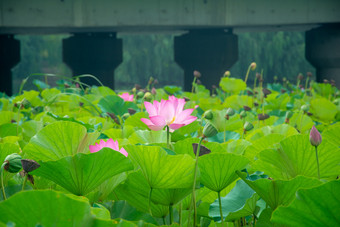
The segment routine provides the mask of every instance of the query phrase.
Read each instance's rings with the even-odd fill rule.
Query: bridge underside
[[[114,88],[114,70],[122,61],[122,41],[116,37],[116,32],[172,32],[180,35],[175,38],[174,44],[175,60],[185,71],[184,90],[190,90],[193,70],[199,70],[203,74],[207,75],[208,80],[202,82],[210,89],[212,85],[216,85],[224,71],[229,69],[238,59],[238,50],[237,33],[245,31],[266,31],[293,30],[306,31],[306,58],[317,70],[317,80],[334,79],[339,87],[340,69],[340,0],[303,0],[299,1],[291,0],[282,1],[252,0],[174,0],[170,1],[160,0],[121,0],[117,1],[103,0],[99,2],[90,0],[37,0],[33,1],[13,0],[0,0],[0,91],[12,94],[12,79],[11,70],[20,60],[20,42],[14,38],[14,34],[45,34],[70,33],[74,35],[63,41],[63,60],[72,70],[74,75],[87,73],[95,75],[109,87]],[[83,81],[91,84],[95,81]]]

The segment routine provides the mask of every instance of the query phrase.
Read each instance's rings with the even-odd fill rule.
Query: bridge
[[[339,86],[340,82],[340,0],[270,0],[142,0],[29,0],[0,0],[0,91],[12,94],[12,85],[11,70],[20,60],[20,42],[14,38],[16,34],[46,34],[69,33],[74,35],[63,40],[63,60],[71,69],[74,75],[89,73],[95,75],[108,86],[114,88],[114,70],[122,61],[122,40],[115,35],[120,32],[175,32],[180,35],[175,37],[174,44],[175,60],[184,70],[184,89],[190,91],[193,71],[197,70],[208,77],[202,78],[202,83],[209,88],[214,84],[218,84],[221,75],[238,60],[238,46],[237,33],[245,31],[274,31],[281,30],[292,31],[297,30],[306,32],[306,58],[317,70],[317,78],[320,82],[324,79],[334,79]],[[83,81],[89,83],[94,81]]]

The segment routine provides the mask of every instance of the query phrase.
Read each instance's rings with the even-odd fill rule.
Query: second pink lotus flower
[[[128,154],[124,148],[119,149],[119,146],[118,141],[113,141],[113,139],[111,138],[105,142],[104,140],[100,140],[100,143],[94,145],[90,145],[89,148],[91,153],[97,152],[101,150],[102,148],[107,147],[112,149],[121,153],[127,157],[128,155]]]
[[[197,119],[197,117],[191,115],[194,109],[188,109],[182,110],[184,109],[185,101],[184,99],[178,99],[174,96],[170,96],[168,100],[161,100],[161,102],[155,101],[152,103],[148,102],[144,102],[145,107],[149,115],[150,119],[142,118],[141,121],[145,123],[150,129],[155,131],[162,130],[165,126],[169,126],[171,131],[178,129],[183,126],[187,125],[191,123]]]
[[[132,93],[131,95],[128,93],[123,93],[120,95],[118,96],[120,97],[125,101],[133,102],[134,100],[134,96]]]

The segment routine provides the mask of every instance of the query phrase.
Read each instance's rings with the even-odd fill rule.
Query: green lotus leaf
[[[201,176],[201,183],[208,188],[216,192],[220,192],[222,190],[239,177],[235,172],[237,170],[241,170],[245,168],[249,161],[247,158],[240,156],[228,153],[212,153],[210,154],[201,156],[198,161],[198,165],[200,170]]]
[[[59,226],[63,227],[72,226],[92,226],[94,219],[91,212],[89,203],[82,199],[75,197],[69,196],[60,192],[52,191],[48,190],[44,191],[35,190],[33,191],[24,191],[16,194],[4,201],[0,202],[0,222],[6,223],[10,221],[15,223],[17,227],[26,226],[35,226],[39,224],[43,226]]]
[[[285,136],[283,137],[287,137],[293,135],[298,134],[298,131],[293,127],[289,125],[285,124],[280,124],[282,125],[272,126],[265,126],[258,129],[252,131],[247,135],[246,139],[250,141],[256,140],[268,135],[273,134],[279,134]]]
[[[181,188],[177,189],[153,189],[151,199],[154,203],[159,204],[166,206],[175,205],[191,193],[192,193],[192,188]]]
[[[232,216],[234,211],[235,212],[240,211],[244,209],[245,211],[246,207],[245,208],[247,200],[253,197],[253,196],[257,194],[245,183],[241,180],[240,180],[236,182],[236,186],[224,197],[221,198],[222,209],[223,217],[226,217],[230,215]],[[221,220],[220,217],[219,202],[217,198],[210,206],[209,211],[209,216],[213,218],[216,221]],[[257,196],[256,198],[255,205],[258,198]]]
[[[232,153],[238,155],[243,155],[245,151],[251,144],[251,143],[247,141],[242,139],[237,139],[239,140],[234,140],[229,142],[225,145],[227,152]]]
[[[273,212],[271,220],[275,223],[282,224],[286,226],[314,227],[325,226],[340,226],[340,218],[339,214],[340,206],[340,193],[339,195],[340,187],[340,181],[332,181],[321,185],[321,186],[309,189],[302,189],[297,192],[295,200],[287,207],[280,207]]]
[[[245,90],[247,86],[245,82],[241,79],[232,78],[228,77],[222,77],[220,81],[219,86],[221,87],[223,91],[230,93],[236,94],[243,90]]]
[[[289,125],[293,126],[291,127],[295,127],[302,133],[307,133],[311,129],[314,124],[312,118],[302,112],[298,112],[300,113],[294,113],[294,114],[291,118],[289,122]]]
[[[149,212],[149,199],[150,187],[148,183],[144,177],[140,170],[129,174],[128,179],[123,183],[118,186],[114,191],[116,195],[119,200],[125,200],[132,206],[136,208],[140,211],[147,213]],[[152,202],[151,203],[151,210],[152,216],[157,217],[163,217],[167,215],[168,211],[168,206],[158,205]]]
[[[201,127],[200,123],[197,121],[195,121],[191,123],[180,128],[176,130],[172,133],[171,134],[171,139],[174,143],[175,142],[188,138],[192,138],[192,133],[194,133],[198,131]]]
[[[157,146],[138,146],[127,145],[125,148],[133,162],[140,167],[144,176],[147,180],[149,184],[153,189],[158,188],[187,188],[192,186],[194,177],[194,170],[195,162],[193,158],[186,154],[182,155],[168,155],[166,151]]]
[[[317,177],[317,167],[315,149],[309,142],[309,135],[293,135],[281,141],[278,149],[272,149],[264,150],[258,154],[259,160],[255,161],[253,166],[255,169],[263,171],[272,178],[286,180],[291,179],[299,175],[310,177]],[[324,139],[318,147],[318,154],[320,166],[320,177],[334,179],[340,174],[340,149],[336,146]]]
[[[21,133],[22,129],[20,126],[18,128],[17,125],[10,123],[6,123],[8,124],[4,124],[0,125],[0,138],[3,138],[9,136],[17,136]]]
[[[311,100],[310,111],[316,119],[326,122],[328,122],[333,121],[337,112],[337,106],[327,99],[323,98],[319,98],[317,99],[313,99]]]
[[[117,94],[110,88],[105,86],[101,86],[97,87],[92,87],[91,89],[91,93],[97,96],[101,96],[104,97],[109,95],[113,95]]]
[[[205,111],[210,110],[208,109],[215,110],[222,110],[224,108],[221,104],[221,100],[217,97],[211,97],[207,98],[200,98],[199,101],[199,105],[202,110]]]
[[[99,134],[98,132],[88,133],[85,127],[79,124],[72,122],[61,121],[59,122],[51,123],[38,132],[30,141],[24,148],[25,157],[36,160],[48,161],[53,160],[57,160],[61,158],[74,155],[78,153],[84,153],[89,151],[89,145],[94,144]]]
[[[57,95],[61,93],[61,91],[56,88],[52,88],[50,89],[46,89],[41,92],[41,95],[44,100],[48,102],[50,102],[54,100],[57,96]]]
[[[95,203],[91,209],[91,213],[96,217],[102,219],[110,220],[111,219],[109,210],[102,205],[97,203]]]
[[[157,131],[149,130],[138,130],[134,132],[133,132],[129,138],[128,139],[131,144],[138,144],[138,143],[142,144],[161,143],[166,143],[167,141],[167,132],[164,130]]]
[[[334,144],[336,146],[340,147],[340,141],[339,137],[340,133],[340,126],[339,122],[336,126],[335,124],[334,127],[332,127],[326,130],[322,133],[322,136],[323,140],[327,140],[330,143]]]
[[[0,125],[6,124],[7,123],[11,123],[11,121],[14,115],[14,113],[10,111],[0,111]]]
[[[226,98],[223,104],[224,107],[227,108],[232,108],[235,110],[239,110],[244,107],[242,106],[247,106],[252,107],[253,105],[253,101],[252,97],[245,95],[231,95]]]
[[[109,95],[104,97],[99,101],[98,105],[103,112],[105,113],[107,112],[112,113],[116,115],[122,116],[123,114],[128,112],[128,108],[136,108],[136,104],[135,104],[131,102],[126,102],[120,97],[116,95]]]
[[[147,125],[140,120],[142,118],[148,118],[148,114],[145,112],[140,112],[138,113],[134,113],[136,114],[132,115],[125,120],[124,125],[125,127],[129,125],[129,126],[133,126],[134,128],[143,129],[141,130],[146,130],[148,129]]]
[[[311,188],[323,184],[319,180],[312,178],[308,178],[303,176],[299,176],[293,179],[286,181],[281,180],[259,179],[253,181],[246,179],[246,174],[239,172],[238,173],[240,176],[259,196],[274,210],[281,205],[288,205],[295,198],[295,194],[298,189],[303,188]]]
[[[133,167],[129,159],[120,153],[109,148],[104,148],[97,152],[89,154],[80,153],[73,156],[68,156],[55,161],[51,161],[39,162],[40,168],[36,169],[32,174],[46,178],[56,183],[76,195],[86,195],[106,180],[115,175],[133,169]]]
[[[43,123],[40,121],[30,120],[25,122],[21,125],[22,129],[23,137],[25,141],[29,142],[30,139],[39,131],[43,128]]]
[[[283,139],[284,139],[284,136],[280,134],[271,134],[264,136],[254,141],[252,141],[252,145],[248,146],[245,151],[245,157],[249,158],[249,160],[254,160],[257,154],[263,150],[273,147],[274,145],[278,143]]]
[[[249,216],[255,214],[257,210],[258,212],[259,207],[256,206],[256,204],[259,198],[260,198],[255,192],[251,198],[247,199],[244,205],[239,209],[233,212],[231,212],[226,216],[225,221],[234,221],[240,219],[238,218]]]

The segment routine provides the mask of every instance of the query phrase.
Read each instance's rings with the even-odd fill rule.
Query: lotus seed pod
[[[21,161],[23,169],[26,173],[27,173],[31,172],[40,167],[40,164],[33,160],[27,159],[22,159]]]
[[[298,81],[299,79],[300,81],[304,79],[302,78],[304,78],[302,73],[299,73],[298,77]]]
[[[144,97],[144,92],[143,91],[139,91],[137,94],[137,97],[140,98]]]
[[[151,101],[152,99],[152,94],[150,92],[146,92],[144,95],[144,99],[147,101]]]
[[[293,115],[293,112],[291,111],[287,111],[285,117],[286,119],[290,119]]]
[[[228,108],[226,112],[226,113],[229,117],[234,115],[235,113],[235,112],[232,108]]]
[[[25,98],[21,101],[22,106],[26,109],[30,108],[31,107],[31,103]]]
[[[211,110],[209,110],[204,113],[204,118],[209,119],[207,120],[211,120],[213,118],[213,114]]]
[[[254,71],[255,70],[257,65],[256,64],[255,62],[252,62],[250,66],[251,70]]]
[[[21,159],[22,159],[20,155],[16,153],[14,153],[9,155],[5,158],[4,163],[6,163],[4,167],[5,170],[11,173],[16,173],[20,171],[22,167]]]
[[[194,70],[193,74],[195,78],[200,78],[201,77],[201,73],[199,71],[195,70]]]
[[[122,119],[125,120],[131,115],[128,113],[126,113],[122,115]]]
[[[258,120],[265,120],[269,118],[270,116],[267,114],[258,114]]]
[[[305,104],[306,105],[302,105],[301,108],[302,111],[307,112],[309,111],[309,105]]]
[[[316,147],[320,145],[322,141],[322,137],[321,135],[314,125],[313,126],[310,132],[310,141],[311,145],[315,146]]]
[[[226,71],[224,74],[224,77],[229,77],[231,75],[230,71]]]
[[[255,127],[249,122],[245,122],[244,126],[244,130],[247,131],[249,131],[253,129]]]
[[[215,136],[218,132],[218,131],[215,126],[211,123],[208,122],[204,127],[203,131],[203,135],[206,137],[210,137]]]
[[[240,117],[243,118],[245,118],[247,115],[246,111],[241,111],[240,113]]]

